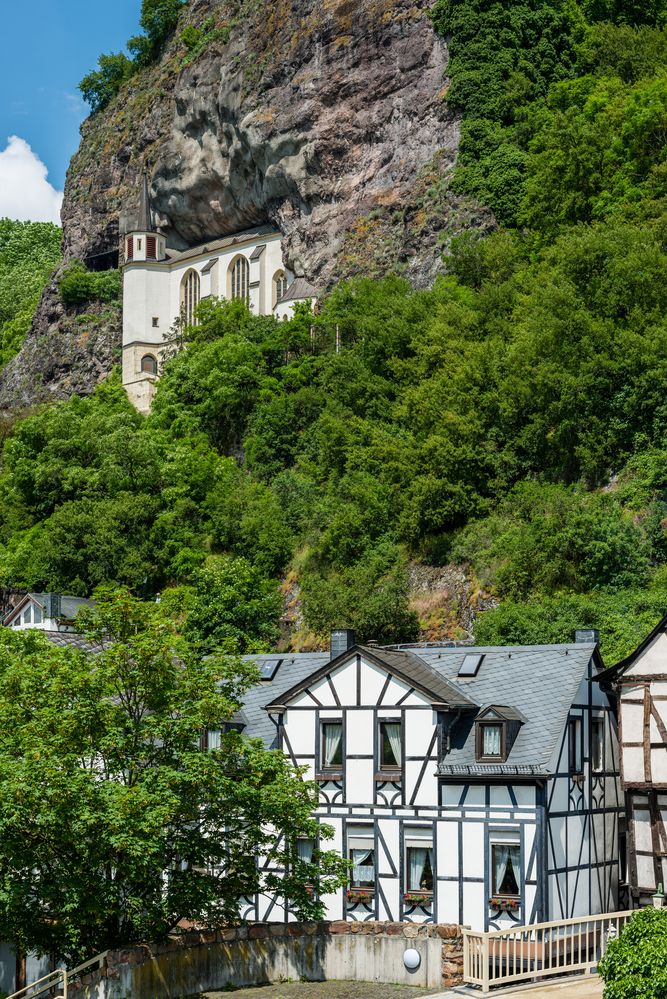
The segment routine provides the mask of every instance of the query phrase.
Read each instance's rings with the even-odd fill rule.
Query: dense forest
[[[410,603],[409,564],[466,564],[478,587],[501,601],[476,619],[475,636],[480,643],[568,641],[575,627],[598,627],[609,663],[630,650],[667,608],[667,29],[667,6],[660,2],[518,0],[510,6],[489,0],[436,0],[433,26],[450,41],[450,83],[446,98],[463,116],[461,155],[454,186],[493,208],[499,227],[484,239],[472,233],[454,239],[446,276],[429,291],[416,291],[400,275],[338,284],[315,317],[301,309],[290,323],[251,315],[238,303],[202,303],[199,325],[183,332],[187,348],[166,364],[151,417],[135,414],[115,377],[92,396],[45,408],[18,421],[5,442],[0,479],[0,585],[87,594],[108,580],[160,601],[199,641],[227,640],[241,650],[275,645],[284,595],[298,594],[302,614],[289,640],[294,648],[317,645],[331,626],[355,626],[361,639],[408,642],[419,635],[420,621]],[[338,354],[332,348],[337,326],[344,346]]]

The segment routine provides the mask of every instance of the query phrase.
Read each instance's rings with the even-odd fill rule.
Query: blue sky
[[[10,195],[7,188],[10,182],[2,172],[10,157],[2,158],[2,152],[7,151],[9,136],[16,136],[30,146],[36,158],[46,165],[49,183],[58,191],[62,191],[67,165],[79,142],[79,125],[87,113],[87,106],[81,101],[77,86],[81,78],[96,65],[100,53],[121,50],[130,36],[139,32],[140,0],[0,0],[2,12],[2,42],[0,53],[0,216],[21,217],[19,209],[31,210],[23,205],[20,188]],[[22,167],[17,157],[27,156],[24,145],[14,144],[12,148],[12,178]],[[31,163],[23,172],[28,185],[35,171]]]

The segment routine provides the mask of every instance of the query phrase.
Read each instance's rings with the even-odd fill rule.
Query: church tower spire
[[[148,179],[146,171],[143,172],[140,194],[139,208],[137,230],[147,233],[150,233],[155,231],[152,221],[152,215]]]

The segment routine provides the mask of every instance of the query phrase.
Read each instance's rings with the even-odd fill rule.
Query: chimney
[[[338,629],[332,631],[330,637],[330,659],[333,660],[356,645],[356,636],[354,630],[346,629]]]
[[[592,643],[599,644],[599,631],[596,629],[577,629],[575,632],[575,643]]]

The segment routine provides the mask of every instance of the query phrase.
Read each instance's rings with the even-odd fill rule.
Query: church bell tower
[[[169,274],[166,262],[166,239],[153,224],[148,178],[144,172],[139,197],[139,207],[136,226],[125,234],[123,277],[123,332],[122,363],[123,383],[134,406],[141,412],[149,413],[155,392],[166,337],[169,327]]]

